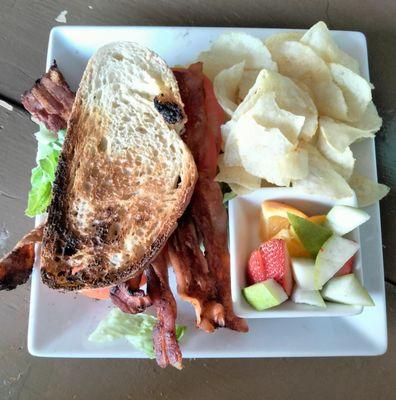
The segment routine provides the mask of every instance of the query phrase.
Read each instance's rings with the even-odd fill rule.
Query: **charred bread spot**
[[[177,189],[181,183],[182,182],[181,177],[182,176],[178,175],[175,185],[175,187],[173,188]]]
[[[62,153],[59,158],[58,164],[56,172],[56,177],[53,186],[52,191],[53,197],[58,201],[52,202],[51,208],[48,217],[48,230],[56,230],[60,231],[64,229],[66,221],[67,205],[66,197],[68,182],[67,161]]]
[[[77,253],[78,247],[78,240],[75,238],[71,236],[69,236],[66,241],[66,243],[64,247],[64,255],[67,256],[72,256]]]
[[[55,250],[56,248],[55,254],[57,255],[69,257],[72,256],[77,253],[79,241],[73,235],[69,234],[65,237],[64,241],[58,238],[55,243]]]
[[[171,124],[175,124],[183,120],[184,116],[183,110],[180,105],[173,101],[168,100],[164,94],[160,94],[154,98],[154,105],[156,109],[162,116],[166,123]]]

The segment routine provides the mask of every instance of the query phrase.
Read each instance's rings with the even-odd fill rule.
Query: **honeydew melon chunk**
[[[354,274],[350,274],[333,278],[329,280],[322,290],[321,293],[324,299],[335,302],[351,305],[370,306],[374,306],[375,304],[368,292],[361,284]]]
[[[359,249],[359,245],[353,241],[334,234],[325,242],[319,251],[315,261],[315,284],[317,288],[320,288],[341,269],[344,265]]]
[[[371,217],[368,213],[362,210],[355,207],[344,205],[336,205],[331,209],[327,215],[327,221],[326,225],[336,234],[342,236],[350,232],[367,221]]]
[[[274,307],[282,303],[288,299],[288,297],[281,285],[277,283],[274,279],[268,279],[268,280],[254,284],[243,289],[243,294],[247,302],[254,308],[259,311]]]
[[[295,303],[298,303],[307,304],[319,307],[325,308],[327,306],[326,305],[319,291],[317,290],[304,290],[296,285],[290,299]]]
[[[320,289],[316,286],[315,277],[315,260],[308,258],[292,258],[291,261],[293,276],[295,283],[303,290],[315,290]]]

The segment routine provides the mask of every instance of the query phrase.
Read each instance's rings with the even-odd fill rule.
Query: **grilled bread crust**
[[[177,219],[182,215],[190,200],[197,177],[196,167],[192,155],[180,137],[186,120],[176,80],[171,70],[157,54],[132,42],[116,42],[100,48],[89,61],[76,95],[53,187],[53,198],[48,211],[48,218],[41,250],[42,281],[52,288],[70,290],[102,287],[117,284],[142,271],[159,252],[177,225]]]

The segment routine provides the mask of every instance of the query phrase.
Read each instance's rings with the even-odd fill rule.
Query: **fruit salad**
[[[325,215],[308,216],[301,211],[287,204],[275,201],[265,201],[261,204],[260,223],[260,234],[261,245],[251,253],[246,269],[246,278],[249,285],[243,289],[243,294],[247,302],[255,309],[259,311],[274,307],[288,300],[318,307],[325,307],[328,301],[350,305],[373,306],[374,302],[354,273],[355,256],[359,249],[359,244],[343,236],[369,220],[369,215],[361,209],[344,205],[336,205]]]

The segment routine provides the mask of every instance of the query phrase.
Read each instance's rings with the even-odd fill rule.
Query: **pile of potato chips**
[[[378,184],[354,173],[355,159],[350,145],[356,141],[371,137],[380,129],[382,122],[372,101],[371,93],[373,86],[360,75],[358,62],[339,48],[333,40],[325,22],[319,22],[305,33],[282,33],[271,36],[264,41],[245,33],[225,33],[216,40],[209,51],[201,53],[198,59],[203,62],[204,73],[213,81],[216,97],[230,120],[222,126],[223,152],[219,160],[218,181],[226,182],[236,194],[243,194],[265,186],[291,186],[301,191],[327,196],[337,199],[351,196],[356,192],[360,206],[366,206],[385,196],[389,190],[385,185]]]

